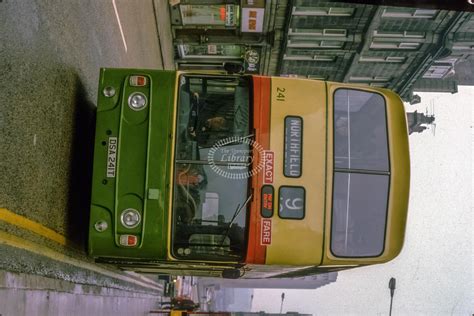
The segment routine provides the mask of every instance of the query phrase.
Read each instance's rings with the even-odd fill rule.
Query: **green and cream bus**
[[[387,262],[397,256],[402,249],[408,208],[410,169],[407,123],[403,103],[397,94],[385,89],[366,86],[291,78],[190,73],[139,69],[101,69],[96,129],[88,251],[97,261],[113,263],[124,269],[153,273],[254,278],[277,277],[313,274]]]

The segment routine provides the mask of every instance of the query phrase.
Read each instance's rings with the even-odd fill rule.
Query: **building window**
[[[449,77],[455,74],[454,65],[455,65],[455,61],[450,61],[442,62],[444,61],[440,61],[436,62],[432,65],[430,67],[423,76],[423,78],[432,79],[441,79]]]
[[[344,42],[336,41],[321,41],[321,47],[324,48],[342,48],[344,44]]]
[[[374,37],[380,37],[389,38],[387,37],[394,38],[417,38],[424,39],[425,37],[425,32],[404,31],[399,32],[395,32],[389,31],[390,32],[376,30],[372,33]]]
[[[386,59],[387,62],[399,63],[403,63],[406,59],[406,57],[398,56],[390,56],[386,57]]]
[[[420,43],[406,42],[400,42],[398,46],[399,49],[417,49],[420,45]]]
[[[402,8],[398,7],[390,7],[383,10],[382,17],[389,18],[420,18],[431,19],[435,17],[438,11],[439,10],[425,9]]]
[[[432,18],[436,16],[437,10],[427,9],[416,9],[414,13],[413,14],[414,17],[419,18]]]
[[[297,74],[280,74],[280,77],[296,78],[305,78],[304,76]]]
[[[239,22],[238,14],[239,10],[239,6],[231,4],[223,4],[221,5],[180,5],[180,11],[183,25],[210,25],[230,27],[234,27],[238,26]]]
[[[389,63],[403,63],[406,59],[406,57],[398,56],[389,56],[385,57],[381,56],[361,56],[359,60],[359,62],[370,62]]]
[[[335,61],[336,57],[334,56],[327,56],[315,55],[314,57],[313,55],[313,60],[318,61],[325,61],[330,62]]]
[[[323,29],[319,29],[299,28],[292,28],[290,29],[289,30],[288,35],[292,36],[296,35],[301,36],[322,36],[323,34]]]
[[[471,43],[467,43],[463,44],[459,43],[460,44],[454,44],[453,46],[453,50],[474,50],[474,45],[471,45]]]
[[[320,7],[293,7],[292,15],[307,16],[352,16],[355,10],[354,8],[350,8],[332,7],[328,8]]]
[[[309,79],[316,80],[327,80],[328,78],[328,76],[326,75],[307,75],[308,80]]]
[[[383,42],[373,41],[370,46],[370,49],[388,49],[413,50],[418,49],[420,45],[420,43],[406,42]]]
[[[306,55],[300,55],[302,56],[294,55],[288,55],[284,54],[283,59],[283,60],[292,61],[302,61],[313,60],[312,56]]]
[[[201,58],[224,59],[241,59],[241,58],[245,52],[245,48],[243,46],[230,44],[219,44],[197,45],[181,44],[177,46],[178,54],[181,59],[192,58]]]
[[[389,63],[401,63],[405,62],[406,58],[407,57],[397,56],[386,56],[388,57],[384,59]]]
[[[314,61],[331,62],[335,60],[335,58],[334,56],[314,55],[315,56],[307,55],[287,55],[285,54],[283,58],[284,60],[288,60],[288,61],[292,60],[299,61]]]
[[[290,29],[288,34],[291,36],[337,36],[344,37],[348,34],[346,29],[320,29],[298,28],[293,28],[291,29]]]
[[[389,85],[387,83],[383,83],[373,82],[374,83],[370,83],[369,86],[384,88],[385,88]]]
[[[377,82],[381,83],[390,81],[390,77],[376,76],[372,77],[366,76],[350,76],[349,81],[354,82],[365,82],[369,83],[373,82]]]
[[[327,75],[316,74],[310,75],[289,74],[288,74],[281,74],[280,77],[297,78],[307,79],[318,80],[322,80],[324,81],[329,79],[329,76]]]
[[[298,48],[296,47],[315,48],[337,48],[339,49],[343,47],[345,42],[341,41],[316,41],[312,39],[307,38],[309,39],[305,39],[289,40],[287,46],[288,47],[293,47]]]
[[[338,36],[345,37],[347,34],[347,30],[343,29],[324,29],[323,31],[323,35],[326,36]]]

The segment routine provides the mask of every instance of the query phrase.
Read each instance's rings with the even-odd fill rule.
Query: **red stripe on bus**
[[[262,146],[264,150],[270,150],[270,104],[271,78],[258,76],[253,76],[253,90],[254,96],[253,121],[256,134],[255,136],[256,142]],[[261,196],[260,192],[263,184],[263,172],[259,172],[252,180],[252,184],[254,197],[251,206],[249,225],[249,233],[246,263],[257,264],[265,264],[266,252],[266,246],[261,244],[261,221],[262,219],[260,211],[261,205]],[[254,157],[256,162],[260,161],[260,153],[254,147]]]

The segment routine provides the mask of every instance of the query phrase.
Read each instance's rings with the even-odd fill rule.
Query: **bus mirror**
[[[242,65],[238,63],[226,62],[225,62],[223,66],[224,66],[224,70],[229,74],[240,74],[244,72],[244,69]]]
[[[240,270],[235,268],[236,269],[226,269],[222,271],[222,277],[228,279],[237,279],[241,277],[241,272]]]

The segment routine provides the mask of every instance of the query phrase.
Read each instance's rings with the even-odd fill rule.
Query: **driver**
[[[184,223],[190,223],[195,217],[198,206],[201,202],[200,195],[200,191],[204,189],[207,185],[207,178],[202,166],[187,164],[177,164],[175,174],[175,183],[178,190],[176,196],[176,205],[175,209],[179,220]]]
[[[196,140],[200,146],[209,147],[207,146],[213,143],[210,139],[212,134],[216,134],[220,132],[225,132],[229,130],[227,126],[228,122],[221,113],[229,103],[228,97],[222,95],[219,99],[208,97],[205,102],[200,101],[199,94],[194,91],[191,102],[191,112],[188,127],[188,133],[192,139]]]

